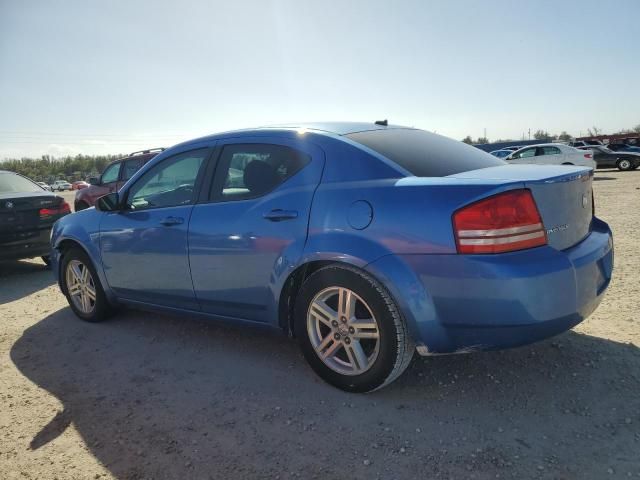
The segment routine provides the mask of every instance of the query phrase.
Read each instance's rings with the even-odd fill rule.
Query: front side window
[[[193,203],[195,198],[195,184],[209,151],[208,149],[199,149],[173,156],[156,165],[139,178],[129,190],[127,201],[129,208],[137,210],[142,209],[187,205]]]
[[[306,166],[312,160],[308,155],[288,147],[284,146],[268,144],[234,144],[225,146],[222,151],[211,196],[215,200],[239,200],[259,197],[271,191]]]
[[[101,179],[101,183],[104,184],[115,182],[118,180],[119,173],[121,165],[121,163],[116,163],[107,167],[103,173]]]
[[[536,152],[536,148],[528,148],[530,149],[525,149],[517,153],[512,156],[512,159],[525,158],[531,157],[535,156]]]

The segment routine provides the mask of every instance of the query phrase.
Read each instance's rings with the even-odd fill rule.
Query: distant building
[[[626,133],[624,134],[620,134],[602,135],[592,136],[578,137],[574,140],[578,141],[598,140],[606,144],[609,143],[623,143],[636,146],[640,146],[640,133]]]

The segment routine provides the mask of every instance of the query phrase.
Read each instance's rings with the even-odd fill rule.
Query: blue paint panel
[[[543,247],[499,255],[458,255],[456,249],[450,216],[458,209],[480,199],[512,189],[531,187],[541,204],[567,193],[560,184],[583,171],[569,167],[509,166],[482,169],[441,178],[416,178],[394,163],[340,135],[363,129],[390,128],[363,124],[313,124],[299,131],[300,124],[224,133],[180,144],[155,157],[122,188],[124,193],[149,169],[168,156],[198,147],[230,143],[274,143],[300,149],[312,156],[312,163],[270,193],[260,198],[230,202],[208,203],[139,212],[106,213],[90,209],[62,218],[52,229],[53,269],[57,273],[60,243],[68,239],[82,246],[95,264],[109,298],[137,305],[152,304],[174,312],[199,313],[247,324],[278,325],[278,304],[283,286],[291,273],[308,262],[321,260],[348,264],[367,270],[387,287],[399,306],[415,341],[433,353],[448,353],[473,348],[491,349],[520,345],[556,334],[582,321],[597,307],[608,285],[613,267],[612,235],[607,225],[594,218],[586,235],[579,243],[570,240],[568,248]],[[276,209],[296,211],[298,215],[277,223],[264,218],[264,214]],[[170,212],[185,219],[183,224],[161,229],[157,223]],[[558,192],[535,186],[556,183]],[[574,213],[585,207],[572,206]]]

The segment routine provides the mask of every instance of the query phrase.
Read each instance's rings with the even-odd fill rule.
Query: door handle
[[[161,224],[165,226],[170,226],[183,224],[184,220],[182,217],[178,217],[170,216],[161,220],[160,223]]]
[[[294,219],[298,217],[298,212],[291,210],[275,209],[264,214],[263,217],[268,220],[276,222],[290,219]]]

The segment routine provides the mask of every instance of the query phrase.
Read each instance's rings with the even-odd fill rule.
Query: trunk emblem
[[[14,206],[13,202],[9,201],[8,200],[5,204],[5,207],[8,209],[10,209],[14,207]]]
[[[547,235],[552,234],[566,230],[570,227],[569,226],[568,224],[564,224],[562,225],[556,226],[546,230]]]
[[[582,196],[582,207],[585,208],[587,207],[588,203],[588,199],[586,195],[584,193]]]

